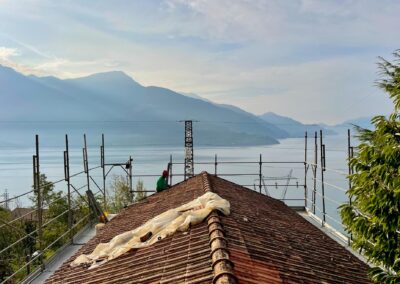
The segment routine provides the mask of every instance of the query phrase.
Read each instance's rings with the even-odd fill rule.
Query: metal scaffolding
[[[0,229],[7,226],[21,233],[21,237],[0,250],[0,256],[10,255],[15,247],[23,246],[26,240],[30,239],[37,251],[29,250],[27,259],[9,275],[0,280],[0,284],[16,281],[21,274],[25,277],[31,277],[44,270],[51,259],[46,258],[46,253],[51,250],[61,251],[63,247],[56,247],[57,241],[66,244],[74,244],[74,237],[97,217],[90,210],[90,201],[80,190],[92,188],[96,190],[91,199],[104,201],[102,210],[107,210],[107,192],[106,187],[107,177],[113,168],[121,168],[126,175],[132,202],[134,201],[133,179],[146,178],[157,178],[158,174],[133,173],[134,165],[132,155],[122,163],[106,163],[105,143],[104,134],[101,138],[100,155],[100,164],[89,169],[88,145],[84,134],[82,153],[83,171],[71,174],[69,139],[65,134],[64,167],[64,177],[56,181],[44,183],[41,179],[41,164],[39,142],[39,136],[36,134],[34,154],[32,158],[33,174],[33,189],[16,196],[11,197],[6,193],[0,203],[0,207],[9,207],[10,202],[24,196],[30,198],[36,202],[28,213],[10,220],[0,220]],[[268,189],[277,189],[281,192],[280,196],[274,192],[276,198],[284,202],[293,209],[305,212],[316,219],[322,227],[331,228],[335,226],[340,229],[342,225],[338,218],[326,203],[336,207],[342,205],[346,200],[336,200],[334,196],[337,191],[344,193],[351,187],[351,180],[345,186],[334,184],[334,179],[330,179],[329,174],[346,178],[355,172],[350,162],[354,154],[354,148],[351,144],[351,134],[349,129],[347,135],[347,148],[342,151],[347,153],[348,162],[346,170],[327,167],[326,158],[326,151],[322,131],[309,136],[305,132],[304,155],[304,160],[280,161],[271,161],[261,154],[252,160],[246,160],[235,161],[221,159],[216,153],[212,160],[194,161],[193,152],[193,121],[188,119],[185,123],[185,151],[184,162],[180,159],[175,162],[170,154],[168,165],[169,179],[169,185],[174,185],[173,178],[178,179],[175,183],[194,175],[194,163],[199,170],[206,168],[210,171],[214,170],[214,175],[230,180],[235,177],[248,177],[255,180],[253,184],[240,183],[243,187],[253,188],[262,194],[263,188],[266,195],[270,195]],[[44,205],[43,191],[45,186],[60,184],[65,182],[66,191],[52,203],[65,198],[68,208],[57,216],[45,217],[44,210],[51,204]],[[68,216],[67,230],[50,242],[44,242],[44,229],[52,226],[53,222],[64,216]],[[25,217],[34,214],[37,220],[33,229],[29,231],[21,231],[18,224],[24,221]],[[278,168],[290,171],[287,176],[270,176],[269,168]],[[227,165],[245,165],[249,171],[228,171]],[[298,178],[292,176],[293,169],[297,169],[297,173],[304,170],[304,183]],[[78,181],[85,181],[81,187],[75,185]],[[144,190],[145,193],[155,193],[155,190]],[[351,234],[346,241],[351,245]],[[309,148],[308,139],[313,142]],[[309,150],[314,155],[307,156]],[[184,172],[179,170],[183,164]],[[304,193],[298,190],[303,187]],[[288,189],[291,194],[286,196]],[[73,178],[80,176],[79,180]],[[100,178],[104,184],[99,183]],[[347,202],[352,203],[351,198]]]
[[[101,164],[103,181],[103,206],[105,211],[107,208],[107,198],[106,181],[107,177],[111,171],[115,167],[119,167],[125,172],[127,176],[130,195],[131,195],[130,198],[133,203],[134,199],[134,195],[135,193],[133,189],[132,176],[132,164],[133,160],[131,155],[128,160],[128,161],[120,163],[106,163],[105,156],[105,143],[104,134],[102,134],[102,143],[100,147],[101,160]],[[109,167],[108,171],[107,167]],[[101,191],[100,187],[99,188]]]
[[[185,150],[184,157],[185,161],[184,166],[184,178],[185,180],[190,177],[194,176],[194,166],[193,145],[193,127],[192,129],[193,121],[191,120],[186,120],[185,123]]]

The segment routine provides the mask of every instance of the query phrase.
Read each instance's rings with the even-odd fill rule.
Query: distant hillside
[[[359,126],[363,128],[371,129],[373,126],[371,122],[372,117],[362,117],[358,118],[347,120],[340,124],[333,126],[336,128],[347,128],[345,129],[351,128],[349,129],[353,128],[354,125]]]
[[[205,101],[211,103],[215,103],[211,101],[196,94],[192,93],[181,93],[181,94],[186,96],[189,97]]]
[[[332,135],[336,132],[321,125],[315,124],[304,124],[291,118],[279,115],[272,112],[268,112],[259,116],[259,117],[265,121],[278,127],[286,131],[289,135],[289,137],[297,138],[300,137],[304,137],[306,130],[308,133],[312,133],[316,131],[323,130],[325,134]]]
[[[16,132],[20,130],[27,132],[32,131],[49,133],[54,136],[72,132],[81,133],[86,132],[96,134],[103,132],[117,137],[121,140],[114,143],[150,145],[181,145],[183,137],[183,124],[176,121],[188,119],[199,120],[195,127],[196,145],[261,145],[278,143],[277,139],[289,137],[287,132],[249,113],[243,113],[202,100],[187,97],[165,88],[155,87],[144,87],[122,72],[109,72],[96,74],[82,78],[63,80],[53,77],[45,77],[25,76],[7,67],[0,66],[0,119],[3,123],[0,127]],[[6,136],[2,141],[8,144]],[[21,121],[17,125],[14,121]],[[9,124],[3,122],[13,121]]]

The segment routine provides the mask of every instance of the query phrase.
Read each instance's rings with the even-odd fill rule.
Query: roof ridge
[[[274,202],[285,205],[287,207],[284,202],[280,200],[259,192],[257,190],[253,190],[249,188],[235,183],[231,181],[219,176],[212,175],[211,174],[212,178],[216,178],[232,185],[241,188],[241,190],[244,190],[253,194],[259,195],[263,198],[269,199],[268,200],[268,202]],[[208,175],[209,176],[211,175],[206,172]],[[294,210],[292,209],[288,207],[289,209]],[[211,183],[211,180],[210,181]]]
[[[213,210],[207,218],[208,228],[210,241],[212,265],[213,273],[214,273],[213,284],[237,284],[237,277],[236,277],[233,269],[234,265],[229,256],[230,255],[229,251],[227,247],[227,241],[225,237],[225,232],[222,226],[222,223],[219,217],[217,210]],[[202,172],[203,188],[205,192],[213,192],[210,180],[209,179],[209,174],[206,172]]]
[[[213,192],[211,185],[211,183],[208,176],[209,174],[205,171],[204,171],[200,174],[202,175],[203,187],[204,191],[207,192]]]

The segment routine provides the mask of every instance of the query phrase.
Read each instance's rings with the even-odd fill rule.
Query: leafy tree
[[[37,238],[37,233],[32,233],[35,231],[36,227],[33,221],[29,221],[28,220],[24,221],[24,229],[26,234],[31,234],[32,238],[28,237],[24,239],[22,243],[25,253],[26,261],[30,262],[30,258],[33,254],[35,250],[35,239],[33,238]],[[33,265],[27,265],[27,273],[28,275],[31,271],[31,266]]]
[[[54,242],[64,233],[68,230],[68,212],[67,214],[68,206],[67,199],[61,191],[55,191],[54,185],[48,181],[45,174],[40,174],[39,185],[41,192],[42,199],[43,217],[43,223],[52,220],[48,225],[43,228],[43,246],[46,247]],[[45,253],[45,258],[49,257],[60,247],[66,242],[66,237],[55,242],[50,249]],[[36,209],[37,207],[37,193],[32,199],[34,203]]]
[[[13,273],[13,268],[11,264],[12,252],[13,251],[9,250],[0,255],[0,282]],[[4,249],[9,245],[15,241],[15,234],[8,226],[4,226],[0,223],[1,228],[0,229],[0,251]],[[7,222],[11,220],[11,215],[9,210],[0,207],[0,219]]]
[[[146,198],[147,196],[146,192],[144,191],[147,189],[145,189],[143,181],[140,179],[138,179],[136,186],[136,194],[135,201],[137,202],[142,200]]]
[[[112,193],[110,194],[109,195],[110,204],[107,206],[111,211],[116,213],[131,203],[133,198],[132,197],[132,193],[130,192],[130,188],[128,182],[124,176],[122,175],[114,175],[112,179],[112,180],[110,188]]]
[[[57,195],[61,196],[60,195],[61,192],[58,193],[54,192],[54,184],[53,184],[47,180],[47,176],[44,174],[40,174],[39,183],[39,187],[41,191],[42,204],[42,208],[48,208],[51,202],[57,198],[56,194]],[[32,199],[31,197],[31,201],[35,204],[33,205],[37,206],[37,195],[36,193]],[[32,188],[34,188],[33,185]]]
[[[352,246],[356,249],[360,250],[377,266],[370,270],[370,276],[373,281],[384,283],[400,283],[400,247],[399,243],[400,233],[400,119],[399,112],[400,108],[400,50],[394,53],[395,59],[393,63],[381,58],[379,65],[383,77],[378,83],[379,87],[389,94],[394,103],[393,113],[387,118],[378,115],[371,120],[376,129],[372,130],[357,128],[360,141],[355,157],[349,162],[356,172],[349,177],[352,185],[348,192],[352,200],[351,204],[341,205],[341,217],[347,231],[352,234],[353,239]]]
[[[73,233],[74,234],[78,233],[87,223],[88,219],[84,220],[81,220],[86,217],[91,211],[88,205],[88,200],[86,195],[82,196],[78,196],[77,194],[74,194],[74,198],[71,201],[71,206],[73,209],[72,211],[73,219],[72,221],[74,226]],[[93,217],[92,216],[91,214],[89,218]]]
[[[43,232],[43,236],[44,242],[46,246],[52,243],[64,233],[68,230],[68,213],[66,212],[68,209],[68,205],[66,197],[61,196],[63,195],[61,191],[57,192],[53,192],[53,189],[50,193],[49,191],[46,197],[47,197],[48,206],[46,214],[46,220],[53,220],[49,225],[44,228]],[[60,247],[65,243],[65,239],[60,239],[51,247],[54,251]]]
[[[26,255],[23,242],[20,242],[8,249],[0,255],[0,282],[5,279],[13,273],[18,268],[22,266],[25,262]],[[4,249],[10,245],[14,243],[19,239],[24,236],[24,221],[13,222],[11,226],[3,224],[5,223],[0,223],[0,251]],[[12,216],[11,212],[7,209],[0,207],[0,220],[8,223],[12,220]],[[24,273],[23,272],[16,275],[13,279],[18,279],[22,278]]]
[[[43,246],[46,247],[54,242],[54,243],[49,249],[45,251],[44,258],[46,259],[53,255],[55,251],[68,241],[68,236],[57,241],[58,238],[68,230],[68,205],[66,196],[60,191],[55,191],[54,185],[48,181],[46,175],[41,173],[39,183],[42,196],[43,220],[43,224],[52,220],[50,223],[43,227]],[[33,233],[31,238],[27,238],[0,255],[0,283],[17,270],[28,261],[33,252],[39,249],[37,245],[37,233]],[[0,223],[0,251],[15,242],[26,234],[34,232],[37,228],[37,220],[27,220],[23,218],[11,224],[15,229]],[[73,216],[75,216],[75,223],[88,214],[89,210],[86,201],[76,197],[72,199]],[[35,261],[15,276],[12,281],[19,283],[29,273],[35,270],[40,263]],[[8,222],[12,220],[11,211],[0,207],[0,220]],[[37,196],[36,194],[30,199],[33,203],[32,210],[37,209]],[[82,222],[74,229],[74,234],[88,223]]]

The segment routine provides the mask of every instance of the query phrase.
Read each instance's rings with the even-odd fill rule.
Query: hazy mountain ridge
[[[191,93],[189,94],[185,93],[184,95],[211,103],[217,106],[225,108],[230,110],[241,115],[243,115],[247,117],[255,119],[260,123],[264,123],[266,122],[270,124],[271,131],[272,129],[274,134],[274,132],[284,133],[285,137],[282,138],[292,137],[291,136],[285,129],[278,127],[273,123],[266,121],[259,117],[236,106],[231,105],[227,104],[221,104],[215,103],[198,95]]]
[[[335,127],[340,128],[352,128],[355,126],[353,125],[359,126],[363,128],[371,129],[373,126],[371,122],[371,121],[373,117],[372,116],[370,117],[361,117],[344,121],[343,123],[335,125]]]
[[[322,130],[324,133],[330,135],[337,133],[332,129],[327,128],[319,124],[304,124],[291,118],[279,115],[272,112],[268,112],[258,116],[262,119],[286,131],[289,135],[289,137],[294,138],[304,137],[306,130],[309,134]]]
[[[258,116],[259,118],[270,123],[279,128],[288,132],[288,136],[293,137],[303,137],[306,130],[310,132],[322,130],[331,135],[337,134],[336,132],[340,131],[345,128],[351,128],[355,125],[365,128],[371,128],[372,126],[371,120],[373,116],[353,118],[334,125],[329,125],[325,123],[305,124],[295,120],[295,119],[277,114],[272,112],[268,112]],[[229,109],[233,111],[247,115],[255,115],[235,106],[227,104],[219,104],[215,103],[196,94],[190,93],[191,94],[184,93],[184,95],[206,101]],[[286,129],[285,125],[293,126],[293,129]]]
[[[352,119],[333,126],[322,124],[304,124],[291,118],[270,112],[257,116],[232,105],[215,103],[195,94],[181,94],[168,89],[154,86],[143,86],[121,71],[114,71],[95,74],[79,78],[63,80],[52,76],[42,77],[22,75],[11,68],[0,66],[0,128],[19,137],[19,143],[29,137],[20,133],[46,133],[51,137],[57,137],[66,133],[90,133],[98,135],[103,132],[113,135],[115,144],[122,141],[127,144],[154,145],[181,145],[183,133],[183,124],[177,121],[188,119],[200,121],[194,127],[197,145],[224,146],[278,144],[277,139],[304,137],[305,130],[311,133],[322,129],[325,134],[335,134],[357,125],[371,129],[370,117]],[[8,141],[6,137],[1,139],[2,145],[13,145],[14,141]]]
[[[75,79],[62,80],[55,77],[47,77],[25,76],[7,67],[0,66],[0,121],[31,121],[31,124],[9,125],[9,128],[19,128],[23,130],[42,131],[50,129],[52,135],[71,131],[82,132],[110,132],[114,134],[123,134],[127,140],[131,139],[146,144],[156,143],[172,145],[182,143],[183,125],[176,121],[188,119],[199,120],[195,125],[196,145],[258,145],[278,143],[277,138],[287,138],[286,132],[252,115],[245,115],[217,105],[212,103],[184,96],[168,89],[157,87],[144,87],[122,72],[106,72]],[[106,120],[108,123],[98,123]],[[66,121],[66,125],[59,124]],[[73,126],[70,122],[77,122]],[[55,122],[60,122],[56,127]]]

